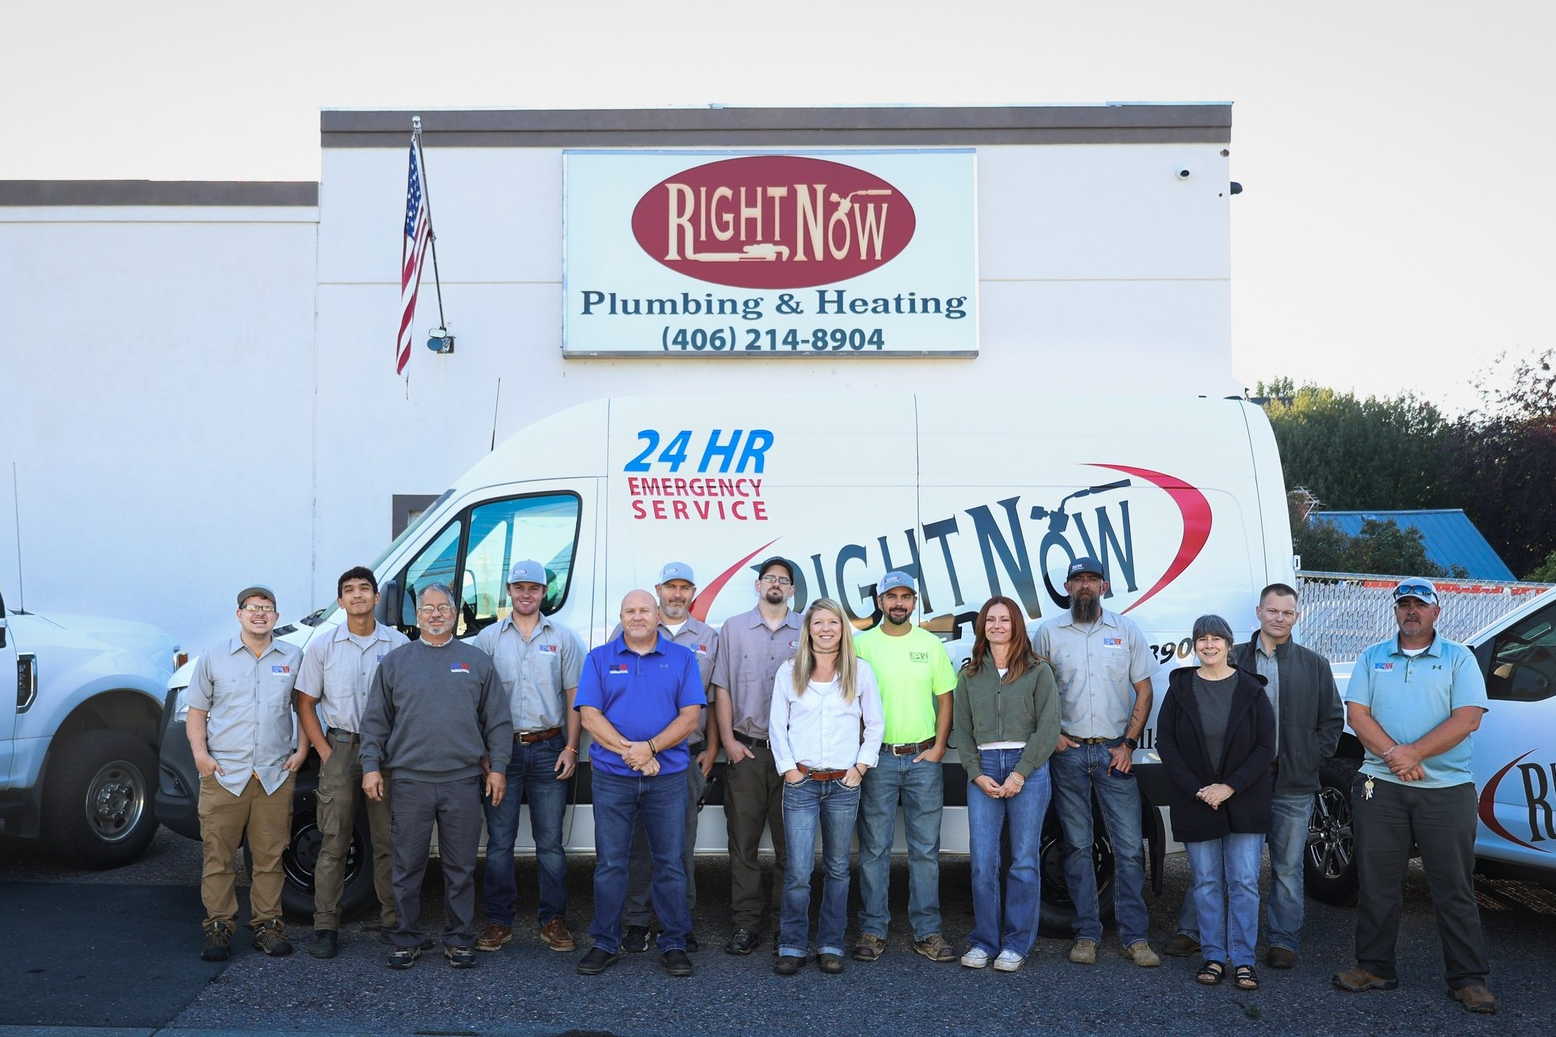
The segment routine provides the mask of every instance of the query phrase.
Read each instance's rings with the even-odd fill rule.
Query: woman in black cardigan
[[[1220,982],[1230,964],[1239,989],[1254,990],[1259,984],[1254,966],[1259,912],[1258,878],[1263,843],[1271,825],[1272,765],[1276,748],[1275,718],[1261,676],[1232,667],[1230,660],[1234,639],[1228,622],[1210,614],[1195,621],[1192,635],[1200,666],[1171,671],[1168,690],[1159,713],[1156,738],[1159,754],[1171,780],[1170,811],[1174,836],[1185,844],[1191,866],[1192,894],[1199,918],[1204,957],[1196,979],[1209,986]]]

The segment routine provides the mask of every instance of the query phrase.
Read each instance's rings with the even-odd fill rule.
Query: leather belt
[[[914,743],[893,744],[883,743],[880,751],[896,756],[913,755],[933,747],[936,740],[932,738],[920,742]]]
[[[1117,740],[1107,737],[1079,737],[1067,734],[1063,736],[1079,744],[1094,745],[1098,745]]]
[[[327,737],[331,740],[346,744],[355,744],[360,742],[360,736],[358,733],[345,731],[341,729],[331,728],[328,732]]]
[[[757,738],[753,738],[737,731],[733,733],[736,740],[749,748],[771,749],[771,743],[769,739]]]
[[[814,769],[803,763],[796,763],[796,769],[811,780],[820,781],[832,781],[840,779],[848,773],[848,768],[824,770]]]
[[[560,734],[563,729],[559,726],[541,731],[525,732],[515,732],[514,737],[515,741],[522,744],[530,744],[548,740]]]

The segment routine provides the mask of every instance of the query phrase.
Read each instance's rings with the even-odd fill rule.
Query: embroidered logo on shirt
[[[1394,668],[1394,664],[1391,662],[1379,662],[1374,664],[1374,669],[1378,671],[1390,671]]]
[[[925,663],[929,662],[930,657],[928,652],[914,651],[910,651],[908,654],[909,661],[915,663]]]
[[[625,664],[614,664],[609,667],[608,673],[612,675],[624,675],[628,673],[630,668]]]
[[[451,673],[463,673],[467,674],[470,672],[470,668],[468,664],[463,662],[451,663]]]
[[[1105,637],[1100,640],[1103,647],[1123,647],[1123,641],[1121,637]]]
[[[695,653],[701,655],[707,654],[707,646],[702,644],[697,644],[695,647]]]
[[[555,644],[542,644],[538,646],[538,652],[541,654],[556,654],[558,650],[558,646]]]
[[[788,647],[792,648],[797,650],[798,646],[798,639],[793,639],[788,643]]]
[[[291,667],[288,665],[273,665],[271,669],[273,674],[281,674],[286,675],[291,673]]]

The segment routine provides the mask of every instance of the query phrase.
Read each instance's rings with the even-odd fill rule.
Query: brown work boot
[[[268,956],[278,957],[293,954],[293,947],[285,937],[283,924],[278,918],[255,926],[252,946]]]
[[[572,952],[575,948],[575,941],[567,926],[561,916],[555,916],[540,929],[540,937],[551,950],[559,952]]]
[[[914,942],[914,951],[936,962],[951,962],[957,960],[957,956],[953,948],[940,934],[936,933]]]
[[[1332,984],[1335,988],[1351,992],[1361,992],[1371,990],[1392,990],[1398,987],[1398,979],[1387,979],[1376,975],[1365,969],[1358,966],[1335,974],[1332,978]]]
[[[886,946],[885,940],[872,934],[861,933],[852,952],[854,960],[864,962],[873,962],[877,960]]]
[[[1159,967],[1162,961],[1145,940],[1140,940],[1125,946],[1120,946],[1120,952],[1123,957],[1133,961],[1138,967],[1149,968]]]
[[[476,941],[475,950],[483,952],[497,952],[512,939],[512,927],[489,921]]]
[[[1296,966],[1297,958],[1296,952],[1288,948],[1277,946],[1269,946],[1266,955],[1266,964],[1272,968],[1281,969],[1290,969]]]
[[[1185,932],[1177,932],[1163,944],[1162,950],[1165,954],[1175,957],[1190,957],[1200,954],[1201,946],[1199,940]]]
[[[1087,939],[1076,939],[1069,953],[1069,959],[1072,963],[1088,965],[1094,965],[1096,961],[1097,942],[1093,940]]]
[[[1459,1001],[1465,1010],[1473,1013],[1494,1014],[1499,1008],[1497,1000],[1485,985],[1480,983],[1474,983],[1448,992],[1450,998]]]

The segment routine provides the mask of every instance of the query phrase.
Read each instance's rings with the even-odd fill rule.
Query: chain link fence
[[[1393,636],[1398,631],[1393,618],[1391,590],[1406,577],[1311,572],[1298,573],[1301,619],[1296,639],[1333,662],[1353,661],[1366,646]],[[1446,638],[1460,642],[1552,585],[1541,584],[1435,579],[1442,611],[1435,628]]]

